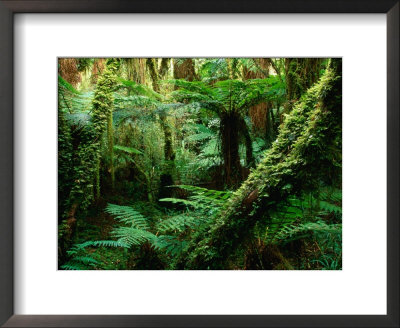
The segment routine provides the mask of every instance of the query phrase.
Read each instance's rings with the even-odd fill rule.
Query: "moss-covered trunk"
[[[113,118],[113,114],[111,110],[109,114],[108,113],[107,128],[108,149],[109,162],[109,166],[111,179],[111,187],[113,191],[115,187],[115,178],[114,157],[114,139]]]
[[[341,179],[341,59],[333,59],[325,74],[320,81],[307,91],[302,101],[297,103],[291,113],[287,116],[276,141],[261,162],[248,178],[229,200],[210,228],[205,236],[200,234],[195,237],[183,255],[177,262],[176,267],[187,269],[228,269],[229,258],[253,235],[253,229],[257,222],[268,223],[268,213],[275,208],[276,204],[286,199],[290,195],[314,189],[321,180]]]
[[[106,68],[100,77],[97,84],[93,101],[92,102],[93,107],[92,112],[92,117],[94,132],[95,134],[93,142],[96,150],[96,160],[95,167],[96,165],[95,182],[95,193],[97,200],[100,196],[100,172],[101,156],[102,140],[105,132],[108,131],[108,146],[111,147],[109,151],[109,156],[113,156],[112,143],[113,136],[112,129],[113,96],[114,89],[116,85],[115,72],[117,68],[117,64],[116,61],[112,59],[107,60]],[[113,164],[112,164],[111,178],[113,181]],[[110,163],[113,163],[111,158]]]

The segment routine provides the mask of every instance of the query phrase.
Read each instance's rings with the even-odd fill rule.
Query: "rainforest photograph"
[[[342,58],[76,58],[58,58],[58,270],[342,270]]]

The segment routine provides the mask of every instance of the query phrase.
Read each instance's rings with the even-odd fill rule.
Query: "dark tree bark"
[[[249,111],[250,116],[255,132],[260,136],[265,138],[267,145],[270,145],[274,138],[276,137],[274,131],[273,123],[271,120],[272,103],[269,100],[251,107]],[[246,70],[244,71],[245,75],[244,74],[245,79],[268,78],[270,75],[270,68],[273,62],[270,58],[254,58],[254,63],[257,65],[258,71],[256,72]]]
[[[159,71],[160,78],[164,78],[167,74],[168,73],[171,59],[169,58],[162,58],[161,61],[161,63]]]
[[[77,59],[73,58],[60,58],[58,64],[58,70],[59,74],[62,78],[73,86],[76,87],[81,80],[81,76],[77,65],[78,64]]]
[[[239,123],[239,128],[240,132],[243,136],[246,149],[246,166],[249,168],[254,166],[255,162],[253,154],[252,141],[249,131],[249,129],[243,117],[241,115]]]
[[[220,121],[221,147],[221,151],[223,155],[224,164],[224,182],[227,186],[232,187],[236,187],[240,184],[241,180],[241,169],[239,151],[239,131],[241,124],[242,119],[239,114],[234,111],[230,111],[232,112],[227,112],[222,115]]]
[[[290,111],[294,103],[300,99],[301,95],[305,93],[319,78],[319,73],[322,60],[321,58],[285,58],[285,72],[287,89],[286,91],[287,97],[287,101],[286,108]]]
[[[185,79],[190,82],[196,80],[196,75],[195,71],[194,62],[191,58],[186,58],[188,59],[174,59],[174,71],[173,76],[174,74],[174,79]]]

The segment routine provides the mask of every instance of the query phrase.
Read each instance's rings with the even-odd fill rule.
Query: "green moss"
[[[100,77],[97,84],[95,94],[92,103],[92,116],[93,126],[95,134],[94,142],[97,160],[96,165],[96,197],[100,198],[100,181],[99,176],[102,139],[106,130],[108,133],[108,145],[111,156],[114,148],[112,147],[113,141],[112,116],[114,99],[113,97],[113,93],[117,83],[115,72],[117,69],[117,62],[114,60],[108,60],[106,68],[104,72]],[[110,166],[111,168],[112,184],[114,184],[114,170],[112,162],[112,155],[110,158],[111,163]]]

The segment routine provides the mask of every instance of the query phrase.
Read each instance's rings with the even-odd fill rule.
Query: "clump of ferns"
[[[341,204],[341,191],[337,189],[327,188],[316,195],[310,194],[299,197],[292,196],[284,202],[277,204],[275,210],[267,213],[265,220],[261,222],[256,226],[255,235],[258,245],[263,245],[273,247],[277,247],[282,250],[291,243],[300,241],[305,244],[308,252],[308,256],[300,255],[304,258],[300,269],[317,269],[336,270],[341,269],[342,245],[341,235],[342,231],[341,217],[342,213]],[[256,247],[252,246],[257,253]]]
[[[79,244],[75,244],[72,248],[67,251],[67,255],[69,256],[69,260],[65,264],[61,265],[61,269],[68,270],[95,270],[103,268],[103,263],[94,257],[95,253],[90,251],[90,249],[100,247],[118,247],[127,248],[128,246],[119,241],[107,240],[97,241],[89,241]]]
[[[98,268],[96,260],[86,254],[84,250],[87,247],[121,247],[127,249],[131,256],[135,257],[136,262],[143,261],[144,255],[156,258],[158,262],[163,262],[167,269],[171,259],[179,256],[186,247],[193,231],[198,231],[208,226],[225,202],[229,198],[230,192],[211,190],[204,188],[192,186],[181,185],[176,187],[186,190],[192,194],[187,199],[171,198],[164,198],[159,201],[183,205],[182,210],[171,215],[159,215],[155,218],[150,218],[143,215],[136,206],[108,204],[105,211],[113,217],[118,222],[110,234],[113,240],[95,241],[88,241],[84,243],[75,245],[70,251],[71,260],[61,268],[81,270]],[[139,269],[152,268],[145,265]],[[127,255],[127,262],[131,261]]]

